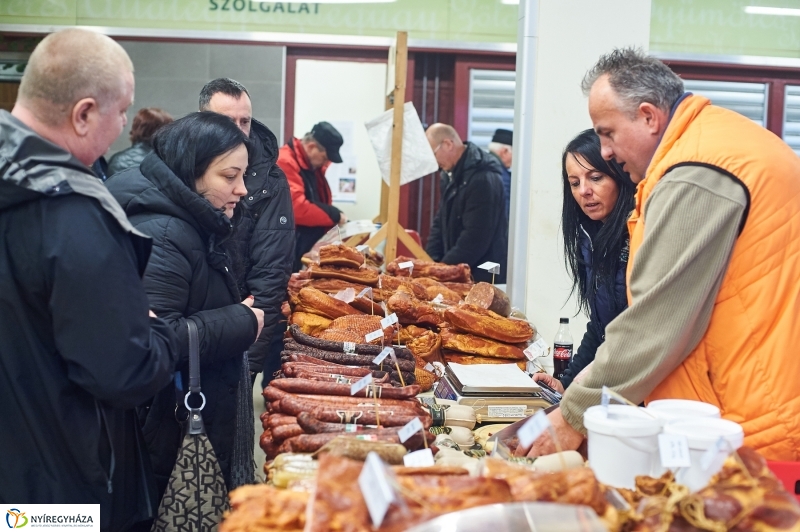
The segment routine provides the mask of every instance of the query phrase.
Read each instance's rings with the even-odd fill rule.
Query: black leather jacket
[[[108,163],[107,176],[110,177],[117,173],[132,167],[138,167],[141,162],[153,149],[149,144],[140,142],[132,145],[132,146],[117,153],[112,156]]]

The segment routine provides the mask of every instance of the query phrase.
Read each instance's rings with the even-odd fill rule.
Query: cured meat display
[[[444,312],[444,319],[457,329],[469,333],[507,343],[519,343],[531,340],[536,331],[527,321],[505,318],[491,311],[472,305],[465,304],[460,306],[448,308]]]
[[[466,355],[460,352],[443,349],[442,351],[442,355],[445,362],[452,362],[465,365],[486,364],[502,364],[515,363],[522,370],[526,370],[526,361],[522,360],[514,360],[490,357],[485,357],[470,355]]]
[[[442,347],[449,350],[459,351],[463,353],[468,353],[484,357],[488,357],[517,360],[524,360],[525,356],[523,351],[524,347],[507,344],[470,334],[464,334],[455,332],[450,329],[444,328],[440,333]]]
[[[455,282],[464,283],[471,282],[472,278],[469,265],[465,264],[450,265],[439,263],[424,261],[401,256],[386,265],[386,272],[392,275],[402,277],[421,277],[430,278],[440,282]],[[400,268],[399,264],[410,262],[413,264],[413,268]]]
[[[332,322],[331,319],[315,314],[300,312],[295,312],[290,315],[289,323],[298,326],[304,333],[315,336],[325,331]]]
[[[489,310],[504,317],[508,317],[511,312],[510,300],[506,294],[495,286],[486,282],[481,282],[474,285],[465,298],[465,303]]]
[[[342,244],[335,244],[321,247],[319,251],[319,264],[322,266],[330,266],[350,268],[360,268],[365,262],[365,256],[353,248]]]
[[[334,298],[314,288],[306,287],[301,289],[298,295],[298,303],[306,312],[316,314],[328,318],[332,320],[343,316],[362,313],[344,302]]]
[[[380,316],[364,315],[348,315],[336,319],[330,322],[327,328],[318,334],[311,334],[325,340],[330,340],[340,342],[367,343],[378,345],[391,345],[394,332],[393,328],[390,327],[382,329]],[[377,330],[383,330],[383,336],[368,342],[365,340],[365,336]]]
[[[416,298],[412,295],[405,292],[397,292],[387,300],[387,306],[390,312],[396,313],[401,324],[409,324],[437,326],[443,323],[444,319],[441,312],[429,304]]]
[[[364,268],[358,269],[334,266],[312,265],[307,269],[312,279],[336,279],[371,286],[377,286],[379,274],[376,270]]]

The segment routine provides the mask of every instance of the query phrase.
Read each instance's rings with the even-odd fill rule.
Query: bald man
[[[468,263],[476,281],[492,282],[492,274],[476,267],[486,262],[500,263],[500,274],[493,277],[496,283],[505,283],[508,239],[502,178],[502,167],[497,159],[471,142],[463,142],[453,127],[439,123],[430,126],[425,133],[441,171],[440,189],[441,201],[427,242],[426,251],[433,260],[449,264]]]
[[[144,403],[170,382],[179,353],[176,337],[165,323],[150,314],[141,276],[149,256],[150,240],[132,227],[120,207],[89,167],[106,150],[126,125],[126,112],[133,99],[134,83],[132,63],[123,49],[106,36],[71,28],[48,36],[33,51],[20,84],[18,99],[11,113],[0,111],[0,217],[0,417],[6,426],[0,433],[0,501],[23,504],[76,503],[99,504],[101,530],[130,530],[138,522],[149,518],[157,506],[149,464],[144,464],[144,446],[134,408]]]

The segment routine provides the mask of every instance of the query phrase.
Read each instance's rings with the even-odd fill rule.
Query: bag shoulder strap
[[[184,402],[186,407],[189,411],[187,434],[206,434],[203,422],[201,412],[206,403],[205,397],[201,390],[199,352],[199,336],[196,323],[192,319],[187,319],[189,351],[189,380],[188,391],[185,397]],[[189,396],[193,394],[198,394],[202,400],[201,405],[197,408],[192,408],[189,404]]]

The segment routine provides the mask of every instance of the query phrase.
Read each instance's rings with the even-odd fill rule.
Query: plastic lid
[[[648,402],[647,409],[667,421],[673,421],[697,418],[720,418],[720,409],[714,405],[707,403],[698,401],[679,399],[665,399]]]
[[[663,433],[680,434],[687,436],[690,448],[702,450],[706,449],[723,437],[735,449],[743,444],[744,435],[742,427],[737,423],[729,420],[710,418],[697,418],[666,422]]]
[[[562,318],[564,317],[560,318],[560,323],[563,324],[568,324],[569,322],[569,318]]]
[[[661,432],[663,421],[648,413],[642,408],[626,405],[610,405],[606,407],[598,405],[589,408],[584,414],[584,425],[587,430],[600,434],[629,437],[642,436],[651,436]]]

